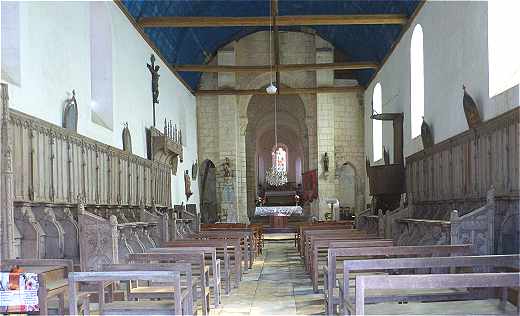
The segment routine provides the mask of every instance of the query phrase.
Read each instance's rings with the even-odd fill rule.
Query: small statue
[[[430,127],[426,122],[423,116],[423,121],[421,127],[421,137],[423,144],[423,146],[426,150],[426,148],[430,148],[434,145],[434,141],[433,134]]]
[[[123,150],[127,152],[132,153],[132,147],[131,136],[128,125],[128,122],[125,122],[122,134],[123,148]]]
[[[390,163],[390,159],[389,152],[386,148],[386,147],[383,146],[383,153],[384,163],[385,165],[389,165]]]
[[[224,177],[226,178],[230,178],[232,176],[231,174],[231,170],[230,161],[228,157],[226,157],[225,160],[226,161],[222,164],[224,173]]]
[[[463,89],[464,93],[463,98],[463,106],[467,122],[470,129],[472,129],[478,126],[481,122],[482,121],[480,115],[478,107],[476,103],[471,96],[467,93],[466,88],[463,84]]]
[[[198,165],[197,161],[195,161],[192,166],[192,179],[196,179],[197,178],[198,170]]]
[[[72,97],[66,101],[63,114],[63,120],[62,127],[77,132],[78,112],[77,102],[75,96],[75,90],[72,90]]]
[[[323,163],[324,171],[325,173],[329,171],[329,159],[327,153],[328,152],[325,152],[323,158]]]
[[[155,65],[155,56],[152,54],[150,58],[151,63],[147,65],[147,69],[148,68],[152,76],[152,85],[153,103],[159,103],[159,98],[158,100],[159,94],[158,82],[160,76],[158,72],[160,67],[159,65]]]
[[[185,170],[184,178],[185,186],[185,194],[188,201],[190,197],[193,194],[191,190],[191,181],[190,177],[188,173],[188,170]]]

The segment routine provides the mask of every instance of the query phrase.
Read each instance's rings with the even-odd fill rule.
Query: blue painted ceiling
[[[212,28],[145,28],[146,33],[170,64],[206,64],[218,49],[229,42],[255,32],[269,29],[265,27],[224,27]],[[376,61],[381,63],[398,37],[403,25],[349,25],[347,26],[328,26],[280,27],[281,31],[286,30],[299,31],[312,29],[319,35],[330,42],[352,61]],[[207,16],[240,17],[270,16],[270,0],[209,0],[205,1],[185,0],[162,1],[140,0],[123,0],[122,2],[136,21],[143,17],[174,16]],[[420,1],[403,1],[363,0],[359,1],[333,0],[279,0],[279,15],[327,15],[350,14],[405,14],[410,17]],[[198,89],[201,73],[191,72],[179,72],[180,76],[194,90]],[[355,75],[361,85],[366,85],[375,70],[357,70]]]

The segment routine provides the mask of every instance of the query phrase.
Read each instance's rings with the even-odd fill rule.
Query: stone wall
[[[248,110],[252,96],[197,96],[198,140],[198,153],[200,160],[211,159],[217,167],[217,193],[221,215],[227,214],[223,219],[245,222],[249,220],[247,214],[253,214],[254,202],[256,195],[256,155],[252,148],[256,148],[256,126],[256,121],[262,119],[265,113],[250,114]],[[320,202],[314,202],[306,206],[307,215],[323,217],[328,208],[324,199],[337,196],[340,191],[344,189],[339,183],[335,173],[336,166],[348,163],[355,167],[358,177],[357,187],[364,188],[365,177],[363,147],[364,141],[362,96],[354,91],[335,94],[304,94],[298,95],[303,105],[303,112],[301,117],[295,114],[301,122],[294,130],[302,136],[303,159],[302,172],[318,168]],[[295,64],[333,61],[334,49],[329,43],[313,34],[294,32],[280,32],[280,63],[285,64]],[[208,64],[233,65],[262,65],[269,64],[269,32],[257,32],[229,44],[222,48]],[[268,73],[208,74],[202,76],[200,89],[232,88],[239,89],[262,89],[269,84],[272,76]],[[335,86],[346,84],[339,80],[335,80],[333,71],[299,71],[281,73],[281,86],[292,88],[322,86]],[[230,159],[233,172],[231,179],[224,179],[222,165],[226,156]],[[329,157],[329,172],[326,177],[323,173],[322,156],[326,151]],[[232,207],[224,201],[225,189],[232,190],[234,194]],[[362,193],[357,204],[361,207],[364,203],[364,197]]]

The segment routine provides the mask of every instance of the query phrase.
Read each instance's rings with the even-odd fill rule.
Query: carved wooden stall
[[[2,202],[1,213],[2,249],[2,258],[69,258],[79,262],[80,240],[88,240],[101,257],[106,256],[97,246],[107,239],[109,247],[121,248],[122,243],[130,252],[131,246],[143,250],[169,239],[168,214],[171,210],[171,165],[158,161],[151,161],[80,135],[74,131],[60,127],[9,108],[8,101],[7,85],[2,84]],[[115,225],[117,233],[100,236],[97,232],[90,235],[89,224],[82,228],[82,219],[86,221],[92,219],[92,232]],[[83,254],[91,260],[101,260],[91,253]],[[78,204],[87,209],[79,212]],[[84,264],[86,269],[93,264]]]
[[[423,218],[445,220],[450,220],[451,210],[458,210],[458,215],[462,216],[486,203],[488,191],[492,186],[495,190],[494,241],[494,248],[497,253],[507,253],[518,252],[519,245],[520,179],[520,108],[516,108],[497,117],[482,123],[474,128],[434,145],[431,149],[422,151],[406,158],[407,165],[406,173],[408,198],[414,207],[413,218]]]
[[[383,215],[371,209],[358,215],[358,225],[374,231],[384,231],[384,237],[393,238],[401,245],[414,244],[442,244],[460,240],[470,240],[476,244],[477,251],[482,254],[498,253],[517,253],[520,245],[519,219],[520,215],[520,150],[520,109],[516,108],[497,117],[482,123],[471,129],[406,158],[407,203],[402,202],[400,207]]]

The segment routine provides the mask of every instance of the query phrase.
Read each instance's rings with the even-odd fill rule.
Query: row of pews
[[[142,248],[128,244],[133,251],[117,252],[122,248],[112,242],[103,242],[96,245],[102,247],[90,253],[96,260],[84,260],[81,267],[76,267],[71,259],[15,259],[2,261],[2,271],[8,271],[16,267],[16,271],[37,273],[40,287],[38,293],[40,305],[40,315],[57,314],[87,315],[91,313],[109,315],[192,315],[200,311],[207,316],[211,309],[220,307],[222,294],[229,295],[233,288],[237,288],[244,274],[252,267],[256,257],[261,251],[263,236],[261,226],[240,224],[214,224],[204,225],[177,240],[159,240]],[[97,238],[104,240],[120,241],[119,237],[113,240],[99,224],[106,218],[86,211],[80,203],[80,223],[83,228],[89,220],[94,219],[93,224],[98,226]],[[127,229],[134,226],[133,222],[127,217],[128,222],[119,224],[115,215],[110,215],[110,232],[116,235],[125,234]],[[111,257],[103,255],[107,251],[117,255]]]
[[[344,315],[360,315],[377,313],[394,314],[424,314],[425,311],[442,313],[449,310],[458,310],[459,306],[461,313],[485,313],[492,310],[502,314],[519,314],[518,291],[520,284],[520,255],[484,255],[476,253],[476,245],[465,243],[455,244],[402,246],[376,232],[353,228],[353,222],[325,222],[298,225],[298,251],[311,278],[314,292],[323,292],[327,316],[337,313]],[[456,305],[462,302],[471,302],[471,305]],[[465,311],[464,306],[477,310]],[[517,297],[512,299],[511,294]]]

